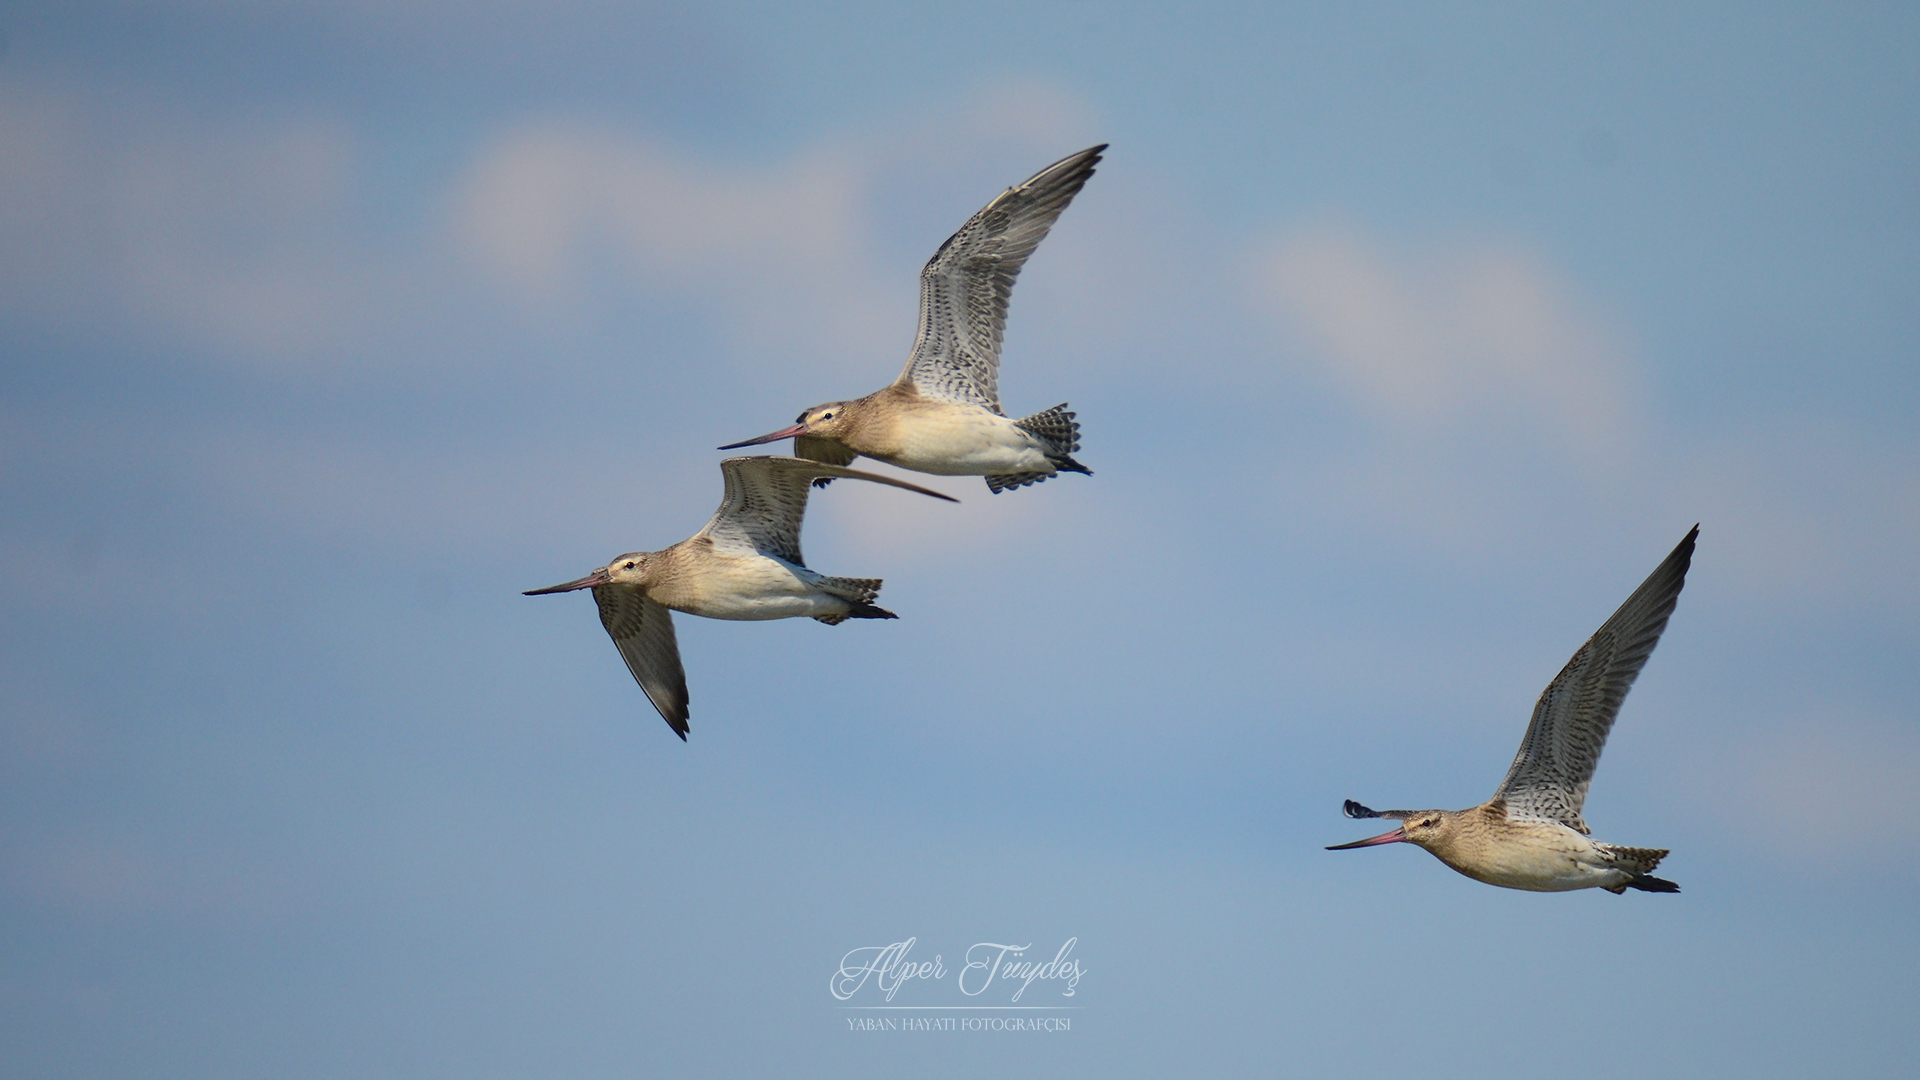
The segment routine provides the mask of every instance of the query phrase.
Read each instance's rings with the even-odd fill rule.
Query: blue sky
[[[1920,16],[1900,5],[1576,6],[653,5],[202,1],[0,6],[0,1053],[30,1076],[673,1076],[1035,1073],[1446,1076],[1541,1068],[1573,1075],[1891,1075],[1914,1061],[1916,843],[1901,823],[1919,769],[1920,527]],[[968,213],[1051,160],[1103,140],[1109,157],[1028,267],[1012,304],[1001,390],[1016,414],[1071,401],[1094,473],[994,497],[977,480],[933,480],[961,506],[836,484],[814,499],[805,550],[821,572],[882,577],[898,623],[677,623],[692,690],[692,741],[674,739],[624,672],[584,598],[517,595],[696,531],[719,498],[716,447],[892,378],[910,343],[917,267]],[[1600,839],[1664,848],[1681,896],[1511,893],[1467,881],[1415,850],[1321,851],[1364,834],[1338,805],[1469,806],[1499,782],[1541,686],[1696,520],[1701,546],[1677,613],[1616,726],[1586,813]],[[1070,1032],[852,1032],[826,985],[846,951],[908,939],[949,960],[980,940],[1074,946],[1084,968]]]

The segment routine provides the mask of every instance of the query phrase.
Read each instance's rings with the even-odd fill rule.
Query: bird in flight
[[[1488,884],[1522,890],[1550,892],[1599,887],[1619,895],[1629,888],[1651,892],[1679,892],[1678,884],[1651,875],[1668,850],[1618,846],[1591,840],[1582,809],[1598,759],[1624,698],[1661,637],[1684,584],[1699,531],[1697,524],[1645,581],[1575,654],[1539,697],[1530,724],[1510,770],[1490,801],[1466,810],[1376,811],[1350,799],[1343,804],[1346,817],[1395,819],[1402,824],[1391,832],[1327,849],[1342,850],[1401,842],[1420,846],[1463,875]]]
[[[787,457],[759,456],[727,458],[720,463],[726,488],[722,504],[701,532],[662,551],[626,553],[582,578],[523,594],[536,595],[591,589],[602,622],[639,685],[675,733],[685,740],[689,731],[688,692],[670,612],[675,610],[721,620],[764,620],[805,616],[833,626],[847,619],[890,619],[898,616],[874,604],[882,584],[881,579],[822,576],[804,565],[798,540],[811,482],[835,478],[857,479],[893,486],[952,502],[959,500],[907,482],[827,463]]]
[[[814,406],[801,413],[793,426],[721,447],[724,451],[793,437],[796,456],[845,466],[862,455],[910,470],[941,475],[982,475],[993,493],[1050,479],[1062,471],[1092,473],[1071,456],[1079,449],[1079,424],[1065,403],[1015,421],[1002,410],[997,382],[1001,347],[1011,290],[1023,265],[1089,178],[1107,145],[1102,144],[1069,156],[1001,194],[972,217],[940,247],[921,272],[919,332],[905,369],[894,383],[865,397]]]

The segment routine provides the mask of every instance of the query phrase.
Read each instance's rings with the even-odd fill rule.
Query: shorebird
[[[639,685],[675,733],[685,740],[689,732],[688,693],[670,612],[677,611],[716,619],[763,620],[807,616],[832,626],[848,619],[893,619],[897,615],[872,603],[881,589],[881,579],[822,576],[804,565],[798,540],[811,482],[821,479],[850,478],[890,485],[948,501],[959,500],[903,481],[830,464],[787,457],[732,457],[721,462],[725,483],[723,503],[699,534],[661,551],[627,553],[580,579],[523,593],[528,596],[591,589],[602,622]]]
[[[1092,473],[1070,456],[1079,449],[1079,425],[1065,403],[1015,421],[1002,411],[997,382],[1000,352],[1011,290],[1021,268],[1092,173],[1105,143],[1069,156],[998,196],[943,243],[921,272],[919,332],[905,369],[894,383],[865,397],[813,406],[800,414],[793,426],[719,448],[725,450],[793,438],[796,456],[845,466],[861,454],[909,470],[941,475],[982,475],[993,493],[1043,481],[1062,471]]]
[[[1684,584],[1698,533],[1697,525],[1572,658],[1540,696],[1522,744],[1507,775],[1490,800],[1468,810],[1376,811],[1348,799],[1343,806],[1346,817],[1397,819],[1403,824],[1387,834],[1327,848],[1341,850],[1401,842],[1419,845],[1462,874],[1488,884],[1522,890],[1549,892],[1598,887],[1619,895],[1629,888],[1652,892],[1679,892],[1678,884],[1650,875],[1668,850],[1617,846],[1592,840],[1581,810],[1598,760],[1621,703],[1658,642]]]

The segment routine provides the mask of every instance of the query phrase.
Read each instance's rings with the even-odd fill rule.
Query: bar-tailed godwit
[[[849,618],[891,619],[895,614],[872,604],[882,585],[881,579],[821,576],[804,565],[798,541],[811,482],[823,479],[850,478],[890,485],[953,502],[951,497],[899,480],[826,463],[785,457],[732,457],[721,462],[725,483],[723,503],[697,535],[660,551],[627,553],[580,579],[526,592],[525,596],[591,589],[603,624],[635,678],[664,719],[684,741],[688,733],[688,694],[670,611],[728,620],[763,620],[807,616],[833,626]]]
[[[1463,875],[1492,885],[1531,891],[1563,891],[1599,887],[1619,895],[1629,888],[1652,892],[1679,892],[1676,883],[1650,875],[1668,850],[1616,846],[1592,840],[1581,811],[1598,759],[1625,696],[1659,640],[1683,586],[1698,532],[1697,525],[1627,600],[1577,652],[1539,698],[1523,742],[1505,778],[1490,800],[1469,810],[1375,811],[1349,799],[1343,806],[1347,817],[1399,819],[1401,826],[1383,835],[1328,848],[1341,850],[1400,842],[1417,844]]]
[[[730,449],[793,438],[796,456],[844,465],[863,455],[911,470],[942,475],[982,475],[993,493],[1045,480],[1063,471],[1091,473],[1071,456],[1079,447],[1079,425],[1065,404],[1015,421],[1002,411],[997,383],[1000,352],[1011,290],[1024,263],[1093,172],[1104,144],[1069,156],[1003,193],[972,217],[938,249],[921,273],[919,330],[910,358],[900,377],[888,387],[859,399],[826,403],[803,411],[793,426],[719,448]]]

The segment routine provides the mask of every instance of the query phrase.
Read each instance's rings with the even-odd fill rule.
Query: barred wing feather
[[[1660,639],[1685,581],[1698,532],[1696,525],[1654,572],[1578,651],[1540,696],[1519,752],[1494,798],[1505,800],[1509,816],[1561,822],[1583,833],[1588,832],[1582,811],[1593,773],[1622,702]]]
[[[647,598],[640,590],[615,584],[592,589],[602,622],[635,679],[670,727],[685,741],[689,732],[688,691],[669,609]]]
[[[1106,146],[1102,144],[1069,156],[1000,195],[972,217],[942,245],[922,271],[919,331],[912,353],[898,383],[911,386],[924,396],[955,402],[977,404],[1003,415],[997,385],[999,358],[1011,290],[1022,266],[1091,175]]]
[[[857,479],[893,486],[949,501],[957,501],[948,496],[904,481],[823,462],[780,456],[731,457],[721,462],[725,484],[722,504],[699,535],[711,539],[717,548],[776,557],[797,566],[804,566],[799,539],[810,486],[816,479],[833,478]]]

